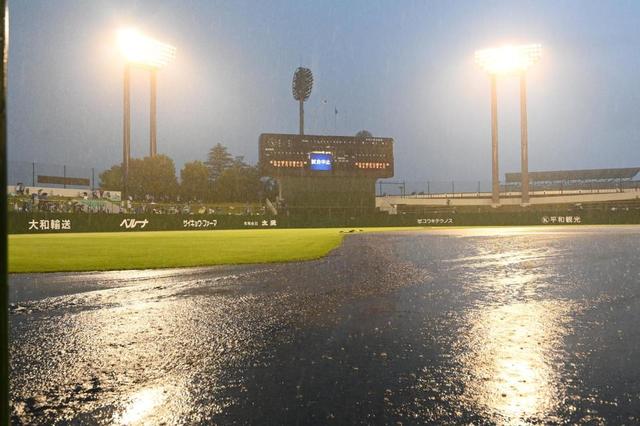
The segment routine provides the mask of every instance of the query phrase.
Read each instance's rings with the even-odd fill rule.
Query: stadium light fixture
[[[300,67],[295,70],[292,85],[293,98],[299,102],[300,135],[304,135],[304,103],[310,96],[313,86],[313,75],[310,69],[301,67]]]
[[[484,49],[475,52],[476,63],[486,71],[491,77],[492,164],[492,204],[499,205],[498,139],[497,110],[497,75],[520,74],[521,134],[521,203],[526,206],[529,202],[528,151],[528,133],[526,103],[526,71],[533,65],[541,59],[542,49],[540,44],[506,45],[501,47]]]
[[[502,75],[526,72],[529,68],[539,60],[541,56],[541,44],[528,44],[519,46],[507,45],[496,48],[483,49],[475,52],[476,63],[491,75]]]
[[[117,43],[126,61],[124,73],[124,106],[123,129],[123,197],[126,201],[130,153],[130,73],[131,65],[150,70],[150,157],[157,156],[157,71],[175,58],[176,48],[169,44],[161,42],[145,35],[134,28],[122,28],[117,31]]]
[[[119,47],[123,55],[129,63],[153,69],[158,69],[167,65],[175,56],[176,48],[172,45],[161,42],[147,36],[132,28],[119,29],[117,35]]]

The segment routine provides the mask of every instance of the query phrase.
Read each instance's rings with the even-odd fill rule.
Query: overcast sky
[[[491,156],[489,78],[474,64],[473,51],[478,48],[508,43],[539,42],[543,47],[543,59],[528,73],[530,170],[544,170],[640,166],[640,1],[381,1],[160,1],[74,1],[10,1],[10,41],[8,115],[9,160],[107,167],[122,160],[122,85],[123,61],[115,47],[115,29],[130,25],[178,47],[176,60],[158,73],[158,151],[174,158],[179,169],[186,160],[205,159],[208,149],[218,141],[253,164],[257,159],[258,136],[264,132],[297,133],[298,107],[291,94],[292,73],[300,65],[312,68],[316,82],[306,108],[306,133],[354,135],[360,129],[395,139],[396,177],[409,180],[491,180]],[[505,77],[498,85],[501,173],[519,170],[519,109],[517,77]],[[132,156],[148,154],[149,83],[144,71],[136,71],[132,83]]]

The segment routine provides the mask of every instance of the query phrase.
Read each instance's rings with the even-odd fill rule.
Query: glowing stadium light
[[[131,28],[118,29],[117,36],[118,44],[122,53],[128,62],[138,65],[155,69],[159,69],[168,64],[171,60],[175,58],[176,48],[169,44],[163,43],[142,34],[138,30]]]
[[[483,49],[475,52],[475,59],[477,64],[490,74],[495,74],[499,75],[524,72],[539,60],[541,56],[542,49],[540,44],[528,44],[519,46],[509,45],[496,48]]]
[[[150,157],[155,157],[157,153],[157,109],[156,105],[157,93],[157,71],[175,58],[176,48],[172,45],[161,42],[147,36],[132,28],[123,28],[117,31],[117,43],[126,61],[124,72],[124,105],[123,128],[123,178],[122,199],[127,201],[127,193],[131,138],[130,133],[130,67],[135,66],[150,70],[150,137],[149,141],[150,151]]]
[[[540,44],[527,44],[518,46],[508,45],[497,48],[482,49],[475,52],[475,60],[491,77],[491,122],[492,144],[492,205],[498,205],[500,201],[500,196],[498,160],[498,136],[497,113],[497,75],[520,74],[521,138],[521,172],[522,176],[521,191],[521,205],[529,205],[528,147],[528,133],[526,99],[526,71],[540,59],[542,49]]]

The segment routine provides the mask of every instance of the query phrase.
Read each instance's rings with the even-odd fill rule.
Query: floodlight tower
[[[124,72],[124,106],[123,129],[123,198],[126,197],[130,156],[130,74],[133,65],[150,71],[150,75],[150,157],[157,156],[157,71],[171,61],[175,57],[176,47],[163,43],[144,35],[132,28],[119,29],[117,34],[118,44],[122,53],[126,60]]]
[[[300,135],[304,135],[304,103],[309,97],[311,93],[313,85],[313,76],[311,70],[307,68],[300,67],[295,70],[292,85],[293,98],[299,102],[299,111]]]
[[[497,75],[520,74],[521,139],[521,202],[524,206],[529,203],[528,149],[528,132],[526,102],[526,71],[541,58],[541,44],[528,44],[516,46],[510,45],[497,48],[479,50],[475,52],[476,62],[491,76],[491,105],[492,137],[492,204],[499,205],[498,137],[497,114]]]

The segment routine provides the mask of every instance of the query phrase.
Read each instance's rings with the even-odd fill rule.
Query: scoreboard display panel
[[[393,177],[394,170],[393,159],[393,138],[310,135],[280,134],[261,134],[259,142],[259,160],[262,173],[267,176],[342,176],[380,178],[386,178]]]

